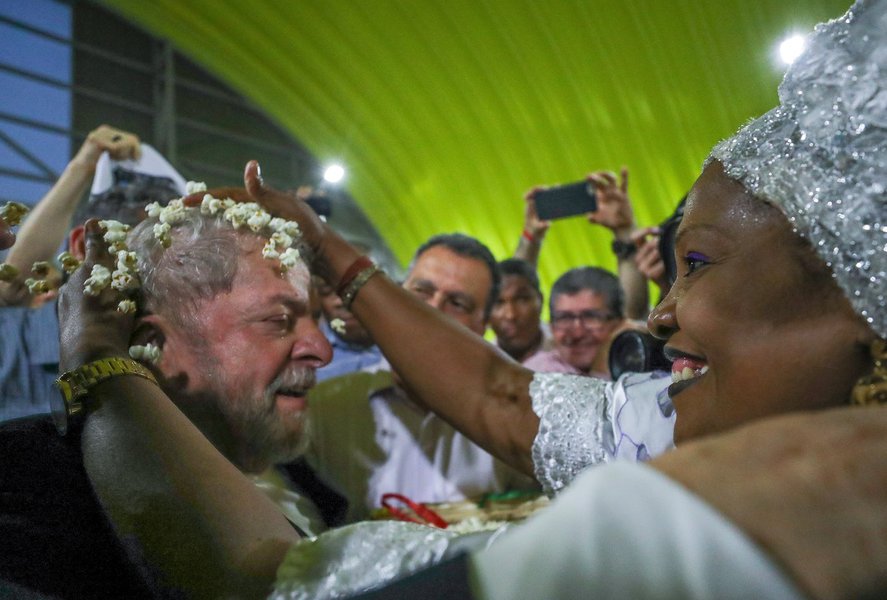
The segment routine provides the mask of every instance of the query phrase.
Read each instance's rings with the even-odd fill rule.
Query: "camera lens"
[[[645,372],[670,368],[670,363],[665,357],[663,351],[664,341],[656,338],[648,333],[637,331],[626,331],[615,337],[611,343],[608,360],[608,364],[611,376],[615,380],[625,372]]]

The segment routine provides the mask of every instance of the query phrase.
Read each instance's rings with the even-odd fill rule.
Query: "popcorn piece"
[[[271,220],[271,215],[265,211],[260,209],[250,215],[246,222],[250,229],[255,232],[261,231]]]
[[[45,279],[49,275],[50,271],[50,263],[43,261],[39,261],[34,263],[33,263],[31,271],[37,278]]]
[[[0,207],[0,217],[5,221],[7,225],[12,226],[18,225],[22,219],[30,210],[26,205],[16,202],[9,202]]]
[[[114,271],[111,280],[111,287],[118,291],[124,292],[130,290],[138,289],[140,281],[137,277],[130,273],[122,271]]]
[[[149,343],[143,346],[139,345],[130,346],[129,351],[129,356],[135,360],[145,360],[155,364],[159,363],[162,356],[162,352],[159,347],[151,343]]]
[[[206,194],[201,203],[200,210],[202,214],[206,214],[215,215],[224,210],[223,201],[214,197],[209,194]]]
[[[120,301],[117,307],[117,311],[126,314],[135,314],[137,307],[135,301],[128,299]]]
[[[35,295],[45,293],[50,291],[51,287],[47,281],[40,279],[27,278],[24,283],[28,288],[30,294]]]
[[[90,276],[84,283],[84,291],[87,295],[98,296],[102,290],[106,288],[110,284],[111,278],[111,273],[106,267],[97,264],[93,266]]]
[[[207,189],[206,183],[202,182],[188,181],[186,184],[186,195],[189,195],[200,192],[205,192]]]
[[[181,199],[173,199],[160,212],[158,218],[161,223],[172,225],[184,221],[187,216],[187,207],[185,207]]]
[[[280,255],[275,246],[271,241],[264,246],[262,250],[262,254],[263,258],[268,259],[276,259],[280,257]]]
[[[154,202],[146,205],[145,210],[148,217],[153,218],[158,218],[162,210],[162,206],[158,202]]]
[[[106,231],[104,238],[106,242],[110,243],[126,239],[126,233],[130,230],[130,226],[115,220],[100,220],[99,225]]]
[[[278,247],[288,248],[292,246],[294,240],[290,235],[282,231],[276,231],[271,237],[269,241],[273,244]]]
[[[74,272],[80,266],[81,262],[67,251],[65,251],[58,255],[57,259],[61,265],[65,273],[70,274]]]
[[[346,333],[345,326],[345,322],[339,318],[335,318],[330,321],[330,327],[337,333],[343,335]]]
[[[275,231],[288,235],[292,238],[298,238],[301,234],[298,223],[277,217],[270,220],[269,227]]]
[[[158,240],[164,248],[168,248],[171,243],[170,231],[171,227],[169,223],[158,223],[153,226],[154,237]]]
[[[255,215],[268,214],[256,203],[251,202],[247,203],[235,203],[224,211],[224,219],[229,221],[236,229],[248,223]],[[270,215],[263,225],[270,223]],[[258,228],[253,231],[258,231],[261,227]],[[262,221],[264,217],[259,216]]]
[[[116,268],[112,275],[111,285],[115,290],[122,291],[137,289],[140,283],[136,269],[137,261],[137,255],[133,252],[124,250],[117,252],[117,259]]]
[[[279,259],[281,263],[281,267],[284,272],[291,268],[295,267],[301,257],[297,249],[289,248],[281,254],[280,253]]]
[[[0,263],[0,281],[10,281],[16,277],[19,273],[18,269],[12,265],[5,263]]]
[[[117,254],[117,270],[128,271],[133,271],[137,265],[137,255],[135,252],[127,251],[119,251]]]

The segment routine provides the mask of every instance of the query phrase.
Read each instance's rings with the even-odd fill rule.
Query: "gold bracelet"
[[[353,302],[358,292],[367,282],[372,276],[381,271],[380,267],[374,263],[359,272],[347,285],[340,296],[345,309],[350,310]]]
[[[76,369],[63,373],[55,382],[61,393],[61,400],[63,405],[53,406],[52,415],[60,432],[64,433],[67,428],[67,420],[80,414],[84,409],[84,399],[95,385],[116,376],[132,375],[144,378],[156,384],[157,380],[150,370],[132,359],[115,357],[99,359],[88,363]]]

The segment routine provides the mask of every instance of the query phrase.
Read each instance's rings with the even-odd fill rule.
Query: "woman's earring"
[[[887,404],[887,341],[878,339],[871,343],[871,354],[874,364],[872,374],[861,377],[854,386],[851,397],[852,404],[859,405]]]

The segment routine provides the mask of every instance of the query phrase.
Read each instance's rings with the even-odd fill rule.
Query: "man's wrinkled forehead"
[[[295,295],[301,300],[309,303],[312,287],[311,274],[307,265],[301,259],[287,269],[282,269],[280,262],[276,259],[263,258],[261,251],[261,242],[255,245],[249,244],[247,251],[239,258],[234,284],[234,288],[241,285],[254,287],[260,285],[264,287],[275,281],[288,284],[280,288],[285,287],[295,291]]]

